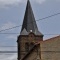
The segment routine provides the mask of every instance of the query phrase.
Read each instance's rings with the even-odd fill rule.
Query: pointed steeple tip
[[[27,3],[30,3],[30,0],[27,0]]]
[[[27,0],[28,2],[30,1],[28,0]]]

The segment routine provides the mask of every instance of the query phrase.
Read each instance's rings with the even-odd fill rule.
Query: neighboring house
[[[60,36],[57,36],[46,40],[42,42],[40,42],[41,52],[41,59],[44,60],[60,60]]]
[[[60,36],[55,37],[47,40],[43,41],[43,34],[40,32],[39,31],[36,23],[32,9],[30,3],[30,1],[28,0],[26,9],[24,18],[22,28],[19,36],[18,37],[17,44],[18,42],[18,60],[60,60]]]

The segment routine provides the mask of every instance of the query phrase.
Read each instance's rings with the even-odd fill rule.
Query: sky
[[[0,51],[17,51],[17,47],[1,47],[2,46],[17,46],[17,41],[16,43],[18,35],[20,34],[21,26],[16,28],[4,31],[1,31],[2,29],[3,30],[16,26],[22,25],[23,20],[26,7],[27,0],[0,0],[0,30],[1,32],[0,33]],[[39,31],[44,35],[44,40],[51,38],[55,36],[60,35],[60,26],[59,28],[60,24],[60,15],[56,15],[56,16],[41,20],[38,19],[41,19],[48,16],[58,13],[60,13],[60,7],[59,9],[60,5],[60,0],[30,0],[33,12],[36,20],[38,20],[40,21],[36,21]],[[0,59],[3,60],[17,60],[17,53],[11,53],[13,54],[9,53],[11,54],[7,53],[0,53]],[[17,34],[1,34],[2,33],[19,33]],[[52,34],[54,35],[49,35]]]

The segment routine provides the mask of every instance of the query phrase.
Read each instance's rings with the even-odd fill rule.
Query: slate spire
[[[33,32],[35,35],[43,35],[38,31],[37,25],[35,20],[33,12],[31,7],[31,5],[29,0],[27,1],[26,11],[25,11],[24,20],[23,20],[23,25],[22,24],[21,35],[28,35],[26,33],[28,33],[29,34],[30,32]],[[25,32],[27,32],[25,33]]]

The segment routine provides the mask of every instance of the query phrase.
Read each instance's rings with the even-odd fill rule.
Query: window
[[[25,43],[25,49],[27,53],[29,50],[29,43],[27,43],[29,42]]]
[[[33,48],[34,44],[35,43],[30,43],[30,49]]]

